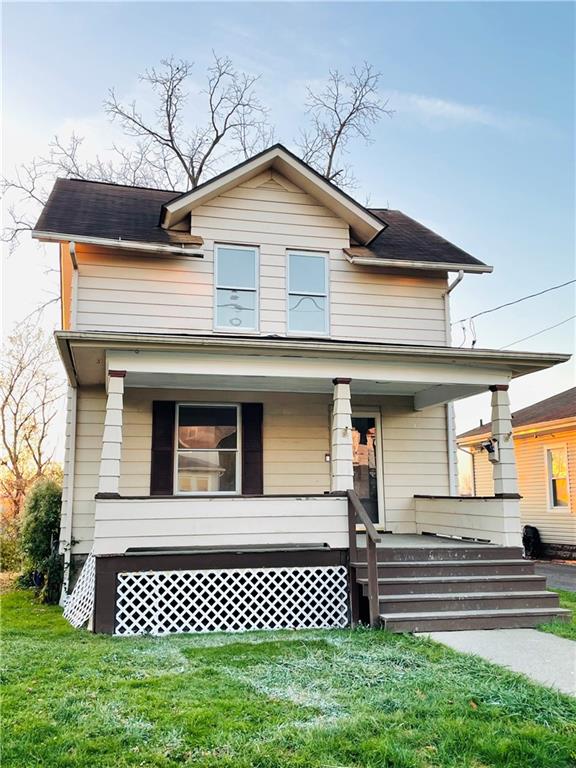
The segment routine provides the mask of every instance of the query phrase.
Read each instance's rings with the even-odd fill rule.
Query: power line
[[[544,294],[557,289],[567,286],[576,282],[576,278],[560,284],[553,286],[543,290],[503,304],[487,310],[482,311],[471,316],[463,318],[452,323],[454,325],[466,322],[468,320],[472,320],[478,317],[501,309]]]
[[[565,324],[574,319],[576,315],[572,315],[564,320],[551,326],[550,326],[512,343],[500,348],[501,349],[506,349],[517,344],[530,339],[541,334]]]

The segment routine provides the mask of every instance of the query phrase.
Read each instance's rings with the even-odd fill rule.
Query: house
[[[467,272],[473,278],[492,269],[399,211],[365,208],[278,144],[184,194],[68,179],[58,179],[33,233],[38,240],[60,244],[62,328],[55,337],[69,381],[62,538],[68,589],[80,564],[84,563],[65,612],[76,626],[88,620],[95,631],[124,634],[290,627],[332,627],[364,620],[400,631],[465,626],[527,626],[561,613],[556,599],[520,557],[520,521],[507,389],[511,379],[566,361],[567,355],[460,349],[450,345],[449,293]],[[494,437],[500,441],[500,461],[494,465],[494,495],[484,499],[458,498],[452,401],[488,390],[492,391]]]
[[[576,558],[576,387],[575,387],[527,407],[512,414],[512,428],[517,465],[521,522],[538,528],[547,556]],[[490,495],[494,492],[488,451],[483,446],[487,446],[491,436],[491,424],[484,424],[458,436],[458,446],[471,455],[472,495]]]

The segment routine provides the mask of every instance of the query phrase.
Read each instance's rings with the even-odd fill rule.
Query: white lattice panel
[[[340,566],[261,568],[118,573],[116,604],[116,635],[130,635],[148,633],[159,635],[171,633],[344,627],[348,625],[348,595],[347,568]]]
[[[92,617],[94,605],[95,583],[95,558],[92,553],[88,555],[72,593],[68,596],[63,614],[66,619],[75,627],[78,628],[84,625]]]

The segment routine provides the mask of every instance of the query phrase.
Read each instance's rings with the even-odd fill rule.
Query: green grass
[[[104,768],[192,766],[196,768],[461,768],[565,768],[576,765],[576,701],[473,657],[461,655],[421,638],[388,634],[383,631],[317,631],[169,637],[113,638],[71,629],[61,617],[59,609],[36,605],[28,594],[20,592],[3,597],[3,768],[57,767]]]
[[[570,622],[556,621],[550,622],[537,627],[542,631],[554,634],[560,637],[567,638],[576,641],[576,592],[560,590],[550,590],[558,593],[560,600],[560,606],[568,609],[573,612]]]

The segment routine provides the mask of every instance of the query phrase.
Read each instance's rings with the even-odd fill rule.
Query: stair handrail
[[[350,558],[352,562],[357,561],[358,554],[356,526],[357,521],[365,527],[368,583],[369,622],[372,627],[378,626],[380,622],[377,554],[376,545],[381,541],[381,537],[370,519],[355,490],[350,489],[347,492],[348,506],[349,540]]]

